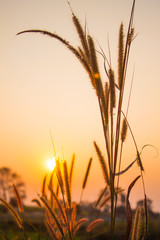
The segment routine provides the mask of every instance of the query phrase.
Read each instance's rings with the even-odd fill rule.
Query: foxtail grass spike
[[[108,82],[106,82],[105,85],[105,92],[104,90],[105,94],[105,100],[107,106],[109,102],[109,89]]]
[[[128,45],[130,45],[134,37],[134,28],[131,28],[131,30],[128,37]]]
[[[110,185],[110,181],[108,172],[107,165],[103,156],[102,155],[102,154],[96,142],[94,142],[95,149],[98,156],[99,161],[101,165],[102,170],[106,184],[109,186]]]
[[[53,179],[54,171],[53,169],[50,177],[49,185],[52,190],[53,190]],[[50,203],[53,208],[53,197],[51,193],[50,195]]]
[[[47,173],[44,177],[42,187],[42,191],[41,189],[42,196],[47,197],[46,194],[46,185]]]
[[[32,202],[35,202],[38,206],[40,209],[42,206],[39,200],[37,199],[32,199]]]
[[[82,199],[84,189],[85,189],[88,178],[90,171],[92,162],[92,158],[90,158],[88,164],[84,178],[82,186],[82,190],[80,198],[80,204]]]
[[[16,221],[19,227],[19,228],[23,229],[22,222],[21,218],[20,217],[10,204],[8,204],[5,200],[4,201],[1,197],[0,200],[10,212]]]
[[[87,60],[85,54],[81,48],[81,47],[78,46],[78,51],[82,59],[84,59],[85,62],[87,62]]]
[[[143,165],[141,159],[138,149],[137,152],[137,163],[141,170],[142,171],[144,171]]]
[[[147,239],[146,238],[147,233],[148,229],[148,213],[147,202],[147,198],[145,193],[144,206],[144,214],[145,222],[144,231],[142,239],[143,240]]]
[[[102,219],[97,219],[95,220],[88,225],[90,226],[88,226],[86,231],[89,232],[92,230],[98,225],[103,222],[105,221]]]
[[[88,36],[88,40],[90,55],[90,63],[94,74],[97,73],[99,73],[99,69],[97,59],[95,45],[93,39],[89,34]]]
[[[122,124],[121,137],[121,141],[124,142],[126,138],[127,132],[127,123],[126,118],[124,118]]]
[[[73,14],[71,15],[73,15],[72,18],[74,24],[76,28],[77,32],[79,36],[79,38],[81,42],[84,52],[85,56],[88,62],[89,60],[89,49],[87,41],[84,30],[83,29],[78,18]]]
[[[141,216],[141,206],[138,206],[138,207],[135,214],[133,226],[131,238],[131,240],[139,240],[140,234],[140,230]]]
[[[25,33],[38,33],[43,34],[49,36],[58,40],[66,46],[77,58],[81,63],[82,64],[84,68],[87,72],[91,80],[91,84],[93,82],[93,78],[92,73],[88,64],[88,62],[87,62],[83,59],[79,53],[73,46],[69,44],[70,43],[58,35],[47,31],[40,30],[34,29],[36,30],[28,30],[22,31],[17,34],[18,35]]]
[[[64,194],[64,184],[61,171],[60,163],[59,159],[56,159],[56,173],[59,185],[61,189],[63,196]],[[58,192],[59,190],[57,186]]]
[[[13,188],[16,196],[18,207],[18,208],[20,212],[24,212],[23,206],[21,198],[19,194],[19,192],[15,184],[13,184]]]
[[[71,208],[72,207],[71,194],[70,181],[68,173],[68,169],[66,159],[63,163],[64,175],[64,180],[66,192],[67,202],[69,208]]]
[[[72,181],[73,173],[75,162],[75,154],[73,154],[71,162],[70,171],[69,175],[71,176],[69,176],[70,182],[71,185]]]
[[[90,61],[93,77],[94,81],[93,84],[94,88],[96,91],[98,97],[101,98],[102,91],[101,88],[102,90],[102,85],[100,76],[98,64],[97,59],[95,47],[93,39],[89,34],[88,39],[88,41],[90,53]]]
[[[108,82],[105,83],[104,95],[105,101],[105,105],[106,109],[104,113],[105,115],[105,121],[107,127],[108,125],[108,120],[109,122],[108,117],[108,113],[109,99],[109,89]]]
[[[114,72],[110,67],[109,72],[109,77],[110,91],[110,109],[112,109],[116,107],[116,98],[115,85],[115,81]]]
[[[86,185],[88,178],[91,166],[92,162],[93,159],[91,158],[90,157],[87,168],[83,182],[82,188],[84,189],[86,186]]]
[[[120,89],[121,89],[123,80],[123,65],[124,61],[123,63],[124,59],[124,36],[123,27],[123,23],[121,23],[119,31],[119,36],[118,51],[118,84]]]
[[[79,220],[78,221],[75,225],[74,231],[74,235],[75,234],[81,226],[83,224],[89,221],[89,219],[88,218],[84,218]]]

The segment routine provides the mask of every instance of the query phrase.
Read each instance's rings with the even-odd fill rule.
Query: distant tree
[[[121,206],[125,207],[125,204],[126,196],[123,192],[119,194],[121,195],[120,196]]]
[[[147,201],[147,205],[148,211],[152,212],[152,203],[153,201],[152,200],[148,198]],[[139,206],[143,207],[144,205],[144,200],[140,200],[136,203],[137,207]]]
[[[15,195],[13,189],[13,183],[15,184],[19,192],[21,198],[24,199],[26,196],[25,188],[25,184],[22,180],[21,176],[11,170],[11,169],[7,167],[3,167],[1,168],[0,169],[0,197],[1,197],[8,202],[15,197]]]

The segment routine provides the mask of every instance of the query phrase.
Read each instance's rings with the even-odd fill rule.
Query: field
[[[74,240],[81,240],[93,239],[97,240],[104,239],[109,239],[110,233],[110,213],[106,210],[100,211],[93,208],[94,203],[86,204],[83,203],[78,211],[78,218],[82,218],[90,216],[90,221],[97,217],[105,219],[105,222],[94,229],[91,233],[87,233],[86,230],[88,223],[86,223],[80,227]],[[48,233],[45,224],[44,210],[37,207],[27,207],[26,205],[24,217],[25,221],[25,230],[30,240],[47,240],[52,239]],[[24,239],[24,232],[20,231],[12,217],[6,209],[1,205],[0,208],[0,229],[1,229],[0,233],[1,239],[7,240],[10,239],[17,240]],[[159,229],[160,221],[160,214],[151,211],[149,219],[149,227],[148,234],[146,240],[159,240],[160,238],[160,227]],[[125,234],[126,226],[127,223],[124,211],[124,208],[119,207],[116,224],[115,235],[115,239],[123,239]],[[135,214],[135,211],[132,212]]]
[[[102,147],[98,140],[93,140],[93,149],[99,164],[104,185],[99,194],[96,201],[91,203],[84,202],[83,197],[92,170],[93,160],[92,154],[89,158],[84,173],[81,191],[80,200],[76,202],[72,198],[73,172],[79,172],[75,168],[75,154],[73,154],[70,163],[66,158],[62,147],[62,158],[58,155],[56,150],[53,136],[51,130],[50,133],[53,153],[48,163],[50,169],[50,173],[45,175],[42,182],[41,192],[37,193],[32,201],[33,206],[25,206],[23,200],[25,197],[24,184],[21,180],[19,175],[5,167],[0,169],[0,184],[1,189],[0,202],[0,237],[4,240],[36,240],[49,240],[53,239],[58,240],[66,240],[109,239],[140,240],[160,239],[160,214],[152,211],[152,201],[148,198],[146,189],[144,161],[142,159],[144,149],[148,148],[156,150],[156,157],[158,153],[157,147],[150,143],[146,143],[140,148],[134,132],[130,123],[130,119],[128,115],[134,78],[134,69],[130,76],[130,86],[126,88],[126,80],[128,76],[128,68],[131,50],[133,44],[137,36],[133,25],[134,21],[135,7],[136,0],[133,0],[129,17],[127,32],[122,21],[119,25],[117,53],[117,67],[115,70],[112,64],[112,58],[110,46],[108,38],[108,58],[99,43],[98,45],[100,50],[97,50],[96,41],[94,37],[90,34],[87,24],[83,27],[79,19],[72,9],[71,4],[67,1],[72,17],[72,22],[75,28],[76,36],[80,42],[77,48],[61,35],[46,30],[38,29],[30,29],[19,31],[16,36],[18,38],[28,35],[34,35],[44,37],[48,37],[61,43],[78,61],[85,72],[88,78],[95,95],[99,112],[100,119],[100,123],[96,123],[95,129],[100,124],[104,146]],[[131,209],[131,194],[138,184],[141,185],[141,196],[142,200],[138,201],[135,209]],[[129,137],[134,149],[134,159],[128,153],[127,160],[124,165],[126,142]],[[121,178],[128,174],[126,190],[121,187]],[[103,75],[101,72],[103,68]]]

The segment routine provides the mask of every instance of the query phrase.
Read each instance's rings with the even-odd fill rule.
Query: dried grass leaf
[[[125,238],[123,239],[127,240],[129,238],[131,230],[132,224],[132,215],[131,208],[129,200],[130,193],[133,187],[137,181],[141,176],[140,174],[139,176],[135,178],[129,186],[128,189],[126,201],[126,210],[127,226],[127,231],[125,235]]]

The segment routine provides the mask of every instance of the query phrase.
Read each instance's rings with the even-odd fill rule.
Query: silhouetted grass
[[[141,239],[146,239],[148,224],[147,199],[146,195],[143,175],[144,169],[141,157],[141,153],[138,148],[135,138],[128,120],[128,114],[130,95],[129,96],[127,111],[124,114],[123,107],[123,101],[125,89],[125,84],[131,45],[135,37],[134,32],[133,22],[135,6],[135,0],[133,2],[127,32],[125,37],[123,23],[120,23],[118,43],[118,67],[117,72],[118,77],[116,77],[116,72],[112,67],[111,62],[106,57],[101,47],[101,54],[105,60],[104,67],[107,80],[104,82],[101,77],[97,55],[96,45],[92,36],[86,33],[76,15],[72,12],[72,19],[81,44],[76,48],[63,38],[57,34],[38,29],[21,31],[17,35],[25,33],[40,33],[56,39],[66,46],[76,57],[80,62],[88,74],[92,86],[95,92],[98,101],[101,117],[105,142],[107,158],[105,157],[96,141],[94,141],[94,145],[97,156],[100,163],[105,183],[105,191],[102,192],[97,201],[96,206],[104,207],[109,200],[110,202],[110,238],[113,239],[117,237],[117,232],[123,229],[119,222],[115,225],[117,202],[118,196],[122,191],[119,187],[120,176],[132,168],[133,165],[136,161],[139,167],[136,179],[129,180],[126,201],[126,216],[127,224],[122,223],[125,228],[122,235],[125,240],[129,239],[132,230],[132,239],[139,239],[140,217],[141,208],[139,207],[135,216],[134,225],[132,223],[132,213],[129,199],[131,191],[138,180],[141,179],[144,193],[144,219],[143,230],[141,233]],[[56,168],[52,173],[49,180],[49,185],[47,182],[47,174],[44,178],[42,186],[42,192],[34,201],[45,209],[45,225],[52,239],[70,240],[77,239],[76,234],[79,228],[89,221],[87,231],[90,232],[103,223],[103,219],[95,219],[90,223],[89,216],[85,218],[77,219],[77,205],[72,200],[71,182],[75,156],[73,156],[70,169],[68,168],[66,160],[61,160],[56,155]],[[121,170],[121,163],[123,159],[123,144],[127,137],[127,131],[131,134],[135,146],[136,154],[136,159],[130,161],[124,170]],[[12,213],[21,228],[23,227],[23,221],[10,205],[9,205],[2,199],[0,199]],[[92,158],[90,158],[82,187],[82,194],[86,185],[92,162]],[[18,191],[16,190],[17,199],[20,207],[20,200],[18,196]],[[106,227],[107,230],[104,234],[105,238],[108,233],[108,224]],[[97,232],[97,239],[101,239]],[[53,182],[53,175],[56,180]],[[94,236],[89,235],[91,239]],[[106,191],[108,191],[106,196]]]

